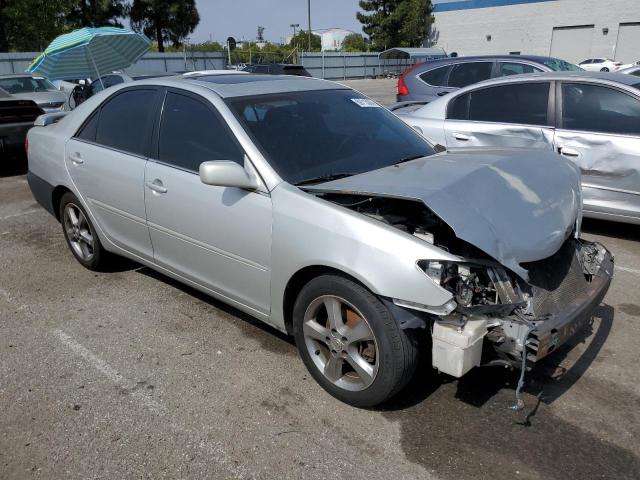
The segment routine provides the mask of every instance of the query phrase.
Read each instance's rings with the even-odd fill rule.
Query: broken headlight
[[[490,267],[468,263],[433,261],[424,260],[417,263],[426,275],[439,285],[452,293],[457,304],[464,307],[469,307],[477,305],[492,305],[498,303],[497,293],[488,273]]]

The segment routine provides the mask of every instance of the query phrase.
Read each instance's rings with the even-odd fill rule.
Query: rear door
[[[444,125],[447,148],[464,147],[509,147],[553,149],[552,107],[550,94],[551,82],[530,82],[526,83],[513,83],[479,88],[453,98],[448,104],[447,115]]]
[[[555,133],[554,145],[559,153],[576,163],[582,169],[585,211],[611,215],[620,215],[640,218],[640,96],[636,96],[616,87],[598,84],[563,82],[558,95],[559,112],[558,127]]]
[[[146,220],[144,196],[144,171],[151,144],[151,135],[154,123],[157,118],[159,93],[157,88],[145,86],[122,90],[112,96],[92,114],[66,146],[66,167],[85,204],[89,208],[101,230],[115,244],[135,254],[151,259],[152,252]]]

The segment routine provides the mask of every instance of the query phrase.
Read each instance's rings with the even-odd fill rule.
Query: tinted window
[[[440,67],[426,72],[420,75],[420,78],[427,83],[432,86],[446,86],[446,80],[447,74],[451,67],[450,64],[446,66]]]
[[[81,128],[76,137],[91,142],[95,142],[99,117],[98,113],[94,113],[85,123]]]
[[[547,125],[547,108],[550,83],[518,83],[520,84],[504,85],[481,89],[469,93],[456,99],[451,105],[449,118],[456,119],[467,119],[475,121],[509,123],[531,125]]]
[[[96,142],[103,145],[130,153],[146,156],[149,148],[151,127],[155,111],[156,90],[133,90],[118,94],[102,107],[100,114],[96,138]]]
[[[392,165],[404,160],[433,154],[433,149],[423,138],[389,111],[354,91],[334,90],[283,93],[281,94],[234,98],[228,101],[232,109],[272,166],[285,181],[295,184],[313,178],[330,175],[352,175]]]
[[[622,92],[609,88],[600,86],[583,84],[563,84],[562,89],[563,107],[563,125],[565,129],[620,134],[640,134],[640,101]]]
[[[550,58],[552,59],[544,60],[544,64],[552,70],[555,71],[579,71],[583,70],[578,66],[560,59]],[[582,64],[587,63],[586,61]]]
[[[490,62],[469,62],[455,65],[452,70],[449,77],[448,86],[461,88],[490,78],[493,64]]]
[[[541,69],[527,64],[511,62],[500,62],[499,65],[498,77],[505,76],[539,72],[543,71]]]
[[[636,70],[630,73],[630,74],[634,76],[639,76],[640,78],[640,69]]]
[[[243,153],[223,121],[207,104],[194,98],[170,92],[167,95],[163,111],[159,140],[159,160],[184,169],[197,172],[201,163],[206,161],[223,160],[231,160],[243,164]]]

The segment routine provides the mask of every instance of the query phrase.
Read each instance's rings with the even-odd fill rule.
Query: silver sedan
[[[252,75],[197,75],[187,78],[166,78],[127,83],[101,92],[60,120],[56,115],[43,115],[29,134],[29,183],[36,199],[59,220],[72,253],[85,268],[102,269],[115,254],[125,256],[216,297],[294,337],[304,363],[322,388],[341,400],[360,407],[380,404],[401,390],[415,372],[419,350],[429,348],[424,338],[431,335],[433,367],[457,377],[480,365],[512,365],[523,369],[552,352],[586,322],[609,288],[613,270],[611,256],[603,246],[580,239],[581,200],[578,170],[569,162],[535,151],[503,151],[437,154],[421,136],[373,101],[339,84],[301,77]]]
[[[577,165],[582,173],[585,216],[630,223],[640,224],[640,79],[635,76],[616,73],[582,72],[556,72],[513,76],[475,84],[410,112],[399,109],[395,111],[403,120],[417,129],[430,141],[448,148],[507,147],[525,147],[557,152]]]

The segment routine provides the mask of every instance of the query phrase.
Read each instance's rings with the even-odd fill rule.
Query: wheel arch
[[[293,308],[296,300],[302,288],[313,279],[322,275],[331,274],[344,277],[359,284],[370,291],[375,295],[371,288],[364,282],[343,270],[333,267],[325,265],[310,265],[300,269],[292,275],[287,284],[284,291],[282,304],[285,328],[288,335],[293,335]]]
[[[61,200],[65,193],[69,192],[73,193],[68,187],[61,185],[57,185],[59,186],[55,187],[52,193],[51,202],[55,217],[59,222],[61,221],[60,214],[60,204]]]

